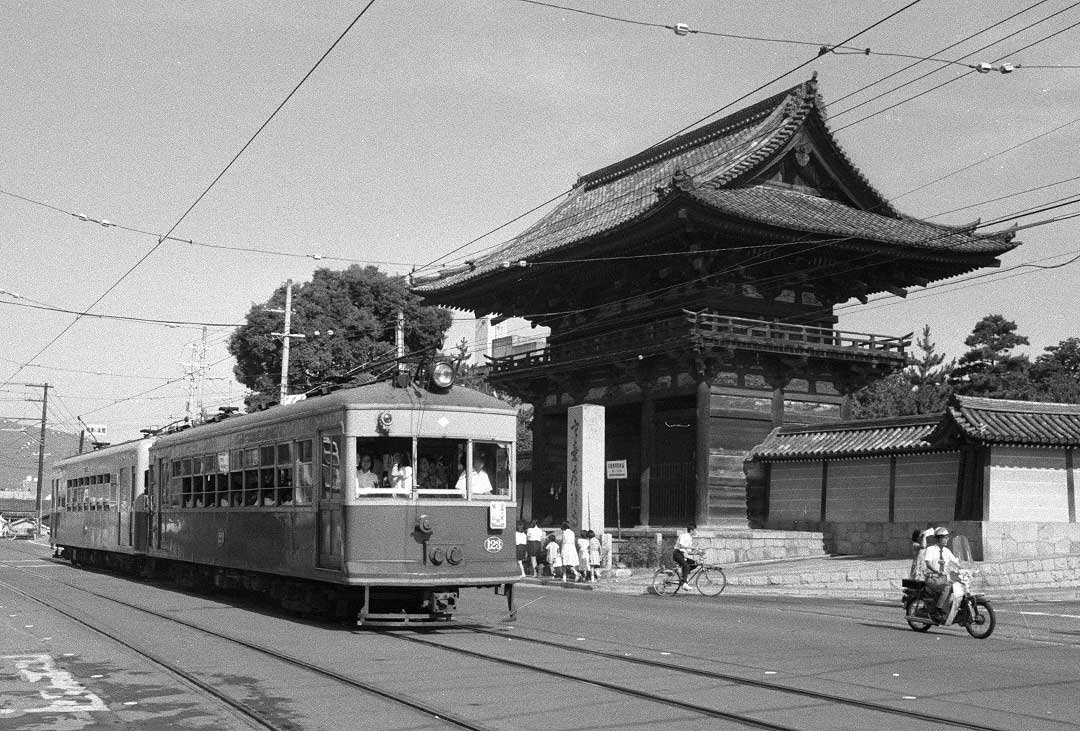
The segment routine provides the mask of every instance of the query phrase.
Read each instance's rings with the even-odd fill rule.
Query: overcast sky
[[[233,165],[185,217],[192,205],[367,4],[363,2],[5,2],[0,3],[5,42],[1,47],[0,288],[23,298],[1,295],[0,416],[37,416],[40,406],[22,400],[41,393],[16,384],[50,382],[50,422],[74,432],[76,416],[107,426],[113,442],[182,417],[187,397],[183,364],[194,362],[203,328],[84,317],[29,308],[26,304],[82,311],[108,292],[91,313],[207,324],[205,401],[212,408],[241,396],[224,343],[233,326],[286,279],[306,281],[316,267],[369,263],[400,274],[436,259],[569,189],[577,177],[633,154],[720,109],[725,114],[805,80],[816,70],[837,140],[870,181],[904,213],[945,223],[990,221],[1077,194],[1079,188],[1080,176],[1080,49],[1075,28],[1080,12],[1069,0],[1036,2],[923,0],[849,43],[867,53],[817,54],[906,6],[905,0],[708,0],[671,2],[566,0],[558,4],[638,22],[623,22],[516,0],[377,0]],[[1003,259],[1001,274],[840,309],[842,329],[898,335],[930,325],[939,348],[957,357],[975,321],[987,313],[1003,314],[1031,339],[1032,353],[1080,332],[1080,300],[1072,293],[1080,263],[1047,270],[1011,267],[1062,264],[1080,253],[1078,218],[1021,231],[1022,247]],[[510,238],[530,217],[449,256],[451,262]],[[964,63],[1017,63],[1013,73],[973,73]],[[1074,205],[1019,220],[1023,224],[1080,212]],[[1021,15],[947,51],[940,50],[1027,8]],[[919,63],[903,56],[963,59],[961,64]],[[804,63],[791,74],[727,108],[745,94]],[[702,32],[680,35],[659,26],[677,23]],[[175,226],[173,235],[196,244],[157,239]]]

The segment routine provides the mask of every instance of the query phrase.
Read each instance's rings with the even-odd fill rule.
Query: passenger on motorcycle
[[[693,535],[696,529],[696,524],[690,523],[687,527],[687,531],[678,536],[675,547],[673,551],[673,560],[680,566],[681,572],[681,588],[685,586],[689,573],[693,568],[696,565],[690,555],[693,551]]]
[[[951,581],[950,572],[953,568],[960,569],[959,561],[947,546],[949,539],[949,532],[946,528],[940,527],[933,532],[936,544],[928,547],[925,552],[924,565],[927,586],[940,592],[937,604],[938,613],[944,613],[946,604],[951,604],[944,624],[950,624],[957,613],[964,591],[962,584]]]

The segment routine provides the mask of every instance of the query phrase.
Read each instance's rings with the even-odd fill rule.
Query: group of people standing
[[[567,522],[563,522],[559,533],[548,534],[534,519],[526,530],[523,521],[518,523],[517,536],[517,557],[522,576],[531,575],[539,577],[546,571],[551,577],[560,579],[565,583],[568,579],[576,582],[597,582],[601,565],[601,542],[593,530],[585,530],[578,537]],[[526,565],[532,570],[527,572]]]

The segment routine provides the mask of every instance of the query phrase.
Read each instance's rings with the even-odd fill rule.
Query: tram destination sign
[[[624,458],[623,460],[606,460],[606,478],[610,480],[621,479],[627,479],[627,462]]]

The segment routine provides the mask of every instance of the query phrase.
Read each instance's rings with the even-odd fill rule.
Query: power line
[[[850,127],[863,122],[944,87],[954,82],[967,77],[976,72],[973,70],[943,82],[882,109],[876,111],[835,130],[835,132],[839,132]],[[1011,55],[1019,53],[1076,27],[1080,24],[1080,20],[1078,22],[1034,41],[1014,51],[994,59],[991,63],[996,63]],[[981,50],[1013,37],[1080,4],[1075,3],[1068,7],[1010,34],[999,40],[985,46]],[[853,107],[839,112],[836,116],[846,113],[857,107],[885,96],[889,92],[885,92]],[[916,81],[936,72],[936,70],[919,77]]]
[[[113,291],[160,247],[203,199],[282,109],[372,5],[375,0],[370,0],[367,4],[282,101],[227,164],[213,179],[163,236],[159,238],[156,244],[140,258],[85,310],[91,310]],[[21,366],[8,378],[7,383],[48,349],[81,320],[84,315],[76,315],[75,319],[65,327],[51,340],[34,354],[27,363]]]

